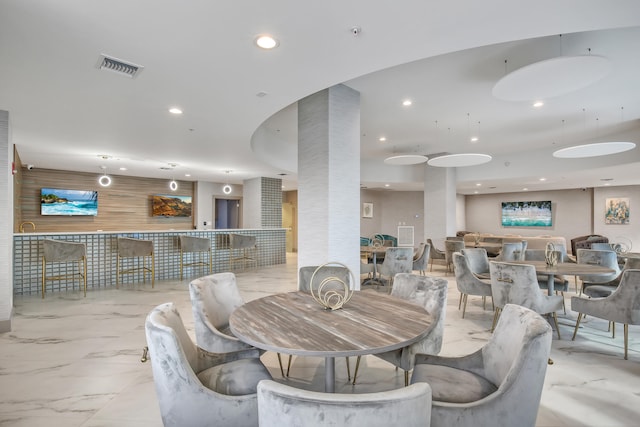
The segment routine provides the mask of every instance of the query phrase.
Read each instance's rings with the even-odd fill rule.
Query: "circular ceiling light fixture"
[[[399,155],[391,156],[383,160],[385,164],[394,165],[412,165],[424,163],[428,160],[427,156],[411,154],[405,155]]]
[[[594,157],[615,154],[630,150],[635,148],[637,144],[630,142],[602,142],[600,143],[596,143],[580,145],[565,148],[558,150],[553,153],[553,156],[557,158],[581,158]]]
[[[592,55],[579,55],[577,56],[563,56],[537,62],[518,69],[502,77],[493,87],[492,94],[496,98],[508,101],[527,101],[550,98],[569,93],[586,87],[598,81],[607,75],[611,68],[610,61],[602,56]]]
[[[172,179],[169,184],[169,187],[171,191],[176,191],[178,188],[178,183],[173,179]]]
[[[279,43],[276,39],[269,35],[265,34],[256,37],[255,42],[255,44],[259,47],[263,49],[268,50],[278,47]]]
[[[492,160],[492,156],[486,154],[468,153],[464,153],[460,154],[454,154],[444,155],[429,159],[427,163],[431,166],[440,167],[462,167],[478,165],[486,163]]]
[[[103,170],[103,174],[98,178],[98,182],[102,187],[106,187],[110,186],[112,181],[110,177],[110,176],[107,175],[106,170],[106,166],[99,167]]]
[[[231,194],[232,191],[232,187],[228,184],[228,174],[232,171],[228,170],[224,172],[227,174],[227,181],[223,187],[222,190],[225,195],[227,195]]]
[[[177,107],[173,107],[169,109],[170,114],[179,115],[183,114],[183,111],[179,108]]]

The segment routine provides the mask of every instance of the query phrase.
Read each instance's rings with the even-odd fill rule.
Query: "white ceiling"
[[[477,152],[493,155],[492,163],[457,170],[459,193],[533,190],[639,184],[640,147],[626,153],[587,159],[554,159],[550,153],[565,146],[619,139],[640,142],[640,1],[620,0],[613,9],[609,2],[593,0],[542,0],[525,4],[505,0],[433,2],[419,1],[374,2],[365,0],[309,2],[291,1],[258,2],[164,1],[0,0],[0,108],[10,112],[11,137],[24,164],[42,168],[101,173],[101,165],[111,174],[234,183],[260,176],[282,177],[287,188],[295,187],[296,100],[341,82],[361,92],[361,126],[362,184],[369,188],[422,189],[422,166],[386,166],[382,160],[390,155]],[[545,100],[545,107],[533,110],[529,101],[502,101],[490,95],[494,84],[509,72],[549,58],[590,54],[608,58],[612,70],[602,79],[586,88]],[[97,69],[101,53],[145,66],[135,79]],[[281,41],[277,49],[267,52],[253,46],[256,34],[271,33]],[[183,108],[183,116],[172,116],[166,111],[173,105]],[[405,97],[414,100],[410,108],[401,107]],[[468,137],[477,132],[481,140],[471,144]],[[363,29],[357,37],[349,31],[356,25]],[[166,170],[169,163],[177,164],[174,170]]]

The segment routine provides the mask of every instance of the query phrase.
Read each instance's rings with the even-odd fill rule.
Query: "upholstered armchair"
[[[442,346],[446,308],[448,282],[447,279],[403,273],[396,275],[391,293],[392,296],[409,301],[421,306],[432,316],[434,323],[428,334],[419,341],[400,349],[373,355],[403,369],[405,378],[405,386],[409,381],[409,372],[413,369],[415,353],[438,354]],[[358,355],[353,382],[355,384],[361,357]]]
[[[624,360],[628,359],[628,325],[640,325],[640,270],[634,269],[628,269],[623,272],[618,288],[608,296],[603,298],[584,298],[575,296],[571,298],[571,310],[578,312],[578,316],[572,340],[575,340],[579,327],[582,318],[587,315],[607,320],[614,323],[613,330],[614,338],[615,336],[615,323],[622,323],[624,326]]]
[[[459,252],[465,248],[464,241],[454,240],[445,240],[445,253],[447,269],[448,272],[453,270],[453,253]]]
[[[609,242],[607,237],[600,235],[584,235],[586,236],[581,236],[571,239],[571,248],[573,256],[577,255],[577,249],[591,249],[591,243],[607,243]]]
[[[194,345],[185,329],[179,314],[173,303],[167,303],[154,308],[146,318],[145,327],[155,386],[164,427],[191,427],[217,425],[236,426],[258,426],[257,396],[256,392],[259,381],[272,378],[259,359],[257,350],[245,350],[238,352],[219,354],[210,353]]]
[[[431,245],[427,243],[421,243],[416,254],[414,256],[412,270],[415,271],[419,271],[420,275],[425,275],[425,271],[426,271],[430,254]]]
[[[551,329],[547,321],[532,310],[513,304],[506,304],[503,309],[501,317],[490,340],[483,347],[471,354],[460,357],[443,357],[431,355],[416,355],[415,367],[411,380],[412,384],[423,382],[430,384],[432,391],[432,403],[431,426],[436,427],[508,426],[531,427],[535,426],[551,345]]]
[[[508,242],[502,244],[502,248],[500,252],[495,258],[496,261],[519,261],[524,259],[524,251],[526,247],[526,239],[521,242]]]
[[[244,304],[237,285],[235,273],[225,272],[207,276],[193,280],[189,285],[189,290],[194,321],[194,326],[197,345],[204,350],[214,353],[224,353],[255,348],[235,337],[229,329],[229,317],[234,310]],[[283,377],[285,372],[280,362],[280,367]]]
[[[482,248],[464,248],[459,252],[464,255],[468,263],[469,268],[473,274],[480,276],[486,276],[488,279],[489,273],[489,258],[486,249]],[[455,269],[455,262],[454,267]]]
[[[546,250],[538,249],[527,249],[525,252],[525,261],[546,261]],[[564,303],[564,292],[568,291],[568,279],[567,281],[563,275],[554,275],[554,288],[556,295],[559,291],[563,298]],[[540,274],[536,274],[539,286],[542,289],[548,289],[548,276]],[[558,250],[553,251],[561,263],[563,259],[563,253]]]
[[[593,284],[589,286],[584,289],[584,294],[590,297],[595,298],[605,297],[608,296],[616,290],[620,283],[621,278],[624,271],[631,269],[640,269],[640,258],[633,258],[629,257],[626,260],[622,269],[622,273],[614,279],[608,282],[603,283],[599,284]]]
[[[459,253],[453,253],[453,259],[454,271],[457,287],[460,293],[459,310],[463,303],[463,307],[462,318],[464,318],[466,310],[468,295],[482,296],[483,302],[483,309],[485,309],[486,303],[486,297],[492,297],[491,284],[489,281],[484,281],[478,278],[471,270],[469,261],[466,256]]]
[[[258,387],[258,401],[259,425],[264,427],[283,426],[309,427],[322,426],[381,427],[397,425],[405,427],[429,427],[431,415],[431,391],[429,385],[425,383],[415,384],[411,386],[387,391],[359,394],[325,393],[305,390],[272,381],[261,381]]]
[[[582,280],[582,293],[590,286],[604,284],[613,280],[620,274],[620,270],[617,258],[617,254],[611,250],[603,250],[577,249],[577,262],[580,264],[591,264],[609,268],[615,271],[608,275],[582,275],[578,277]]]
[[[543,315],[551,315],[553,319],[559,339],[560,335],[556,312],[563,307],[563,297],[559,295],[544,295],[540,290],[534,266],[525,264],[517,264],[502,262],[490,261],[490,270],[492,294],[495,307],[493,327],[501,315],[501,311],[506,304],[515,304],[523,306]]]
[[[432,271],[434,261],[440,260],[440,262],[442,262],[446,263],[446,256],[444,251],[437,248],[434,244],[430,238],[427,239],[427,244],[429,244],[431,248],[430,251],[429,255],[430,265],[430,271]]]
[[[411,273],[413,265],[413,248],[409,247],[392,247],[386,249],[384,261],[380,265],[378,271],[382,279],[386,277],[388,285],[392,286],[396,274],[401,273]]]

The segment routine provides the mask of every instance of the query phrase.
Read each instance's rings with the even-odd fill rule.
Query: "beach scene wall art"
[[[517,202],[502,202],[501,211],[501,225],[504,227],[548,227],[552,226],[552,201],[519,201]]]
[[[92,191],[46,188],[41,188],[41,215],[87,216],[97,216],[98,210],[98,195],[97,191]]]

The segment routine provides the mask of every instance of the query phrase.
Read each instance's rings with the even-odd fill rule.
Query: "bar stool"
[[[86,248],[85,243],[80,243],[66,242],[49,239],[44,239],[43,244],[42,269],[42,297],[44,300],[45,294],[45,287],[46,281],[71,279],[73,281],[77,275],[81,278],[84,288],[84,297],[86,297],[87,283],[86,273],[87,271]],[[77,263],[77,272],[65,273],[47,277],[46,272],[46,267],[47,263]],[[71,267],[72,271],[74,267]]]
[[[117,251],[116,284],[116,288],[119,288],[120,274],[134,274],[139,271],[142,271],[143,278],[143,282],[146,282],[146,274],[150,272],[152,288],[154,287],[154,265],[155,265],[153,241],[122,237],[118,237],[117,242],[118,246]],[[136,258],[135,267],[120,270],[120,262],[121,258]],[[139,263],[139,258],[142,258],[142,267]],[[150,266],[148,263],[150,257]]]
[[[255,236],[250,236],[238,234],[229,234],[229,246],[230,250],[229,259],[229,267],[232,271],[234,263],[242,263],[243,269],[246,268],[247,263],[254,263],[257,268],[257,260],[255,256],[255,252],[257,248]]]
[[[196,237],[184,235],[179,235],[180,251],[180,278],[183,279],[183,271],[184,267],[208,267],[210,275],[212,272],[212,261],[211,240],[207,238]],[[184,255],[190,253],[192,254],[190,262],[185,263]],[[208,258],[203,259],[202,253],[208,253]]]

